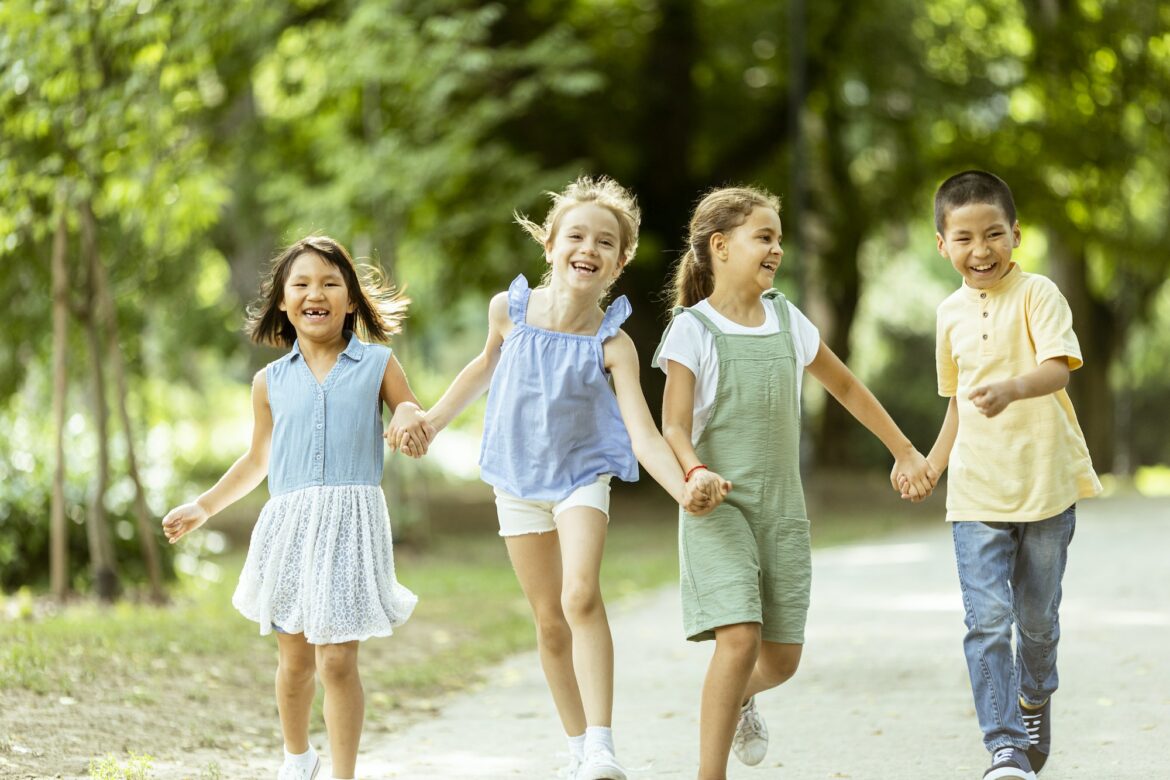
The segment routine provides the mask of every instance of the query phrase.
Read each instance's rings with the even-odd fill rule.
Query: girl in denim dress
[[[389,634],[409,617],[418,599],[396,579],[388,512],[380,484],[383,468],[382,403],[389,405],[406,454],[422,455],[434,433],[424,421],[401,367],[387,346],[360,341],[354,330],[377,342],[398,331],[408,302],[372,277],[363,285],[347,251],[327,237],[308,237],[293,244],[275,259],[249,323],[250,337],[258,343],[292,347],[290,352],[254,375],[252,393],[254,424],[251,446],[212,488],[192,502],[170,510],[161,523],[172,544],[251,491],[267,476],[271,496],[257,521],[233,603],[244,616],[258,623],[261,635],[276,630],[279,658],[275,689],[286,754],[279,780],[313,780],[322,766],[309,741],[309,717],[319,672],[325,691],[324,717],[330,740],[333,778],[353,778],[364,713],[364,698],[357,666],[359,641]]]

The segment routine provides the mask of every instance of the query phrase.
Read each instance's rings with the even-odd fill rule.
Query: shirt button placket
[[[314,416],[315,424],[313,435],[314,463],[314,470],[319,484],[324,484],[324,435],[323,431],[325,416],[325,404],[323,392],[318,388],[316,407]]]
[[[985,353],[989,351],[989,337],[990,323],[986,322],[982,323],[981,340],[981,344],[982,352]],[[984,291],[980,293],[982,319],[986,320],[990,318],[988,309],[989,305],[988,296],[988,292]]]

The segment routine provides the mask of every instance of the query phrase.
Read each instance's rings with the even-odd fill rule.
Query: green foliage
[[[103,757],[92,759],[89,765],[89,776],[95,780],[149,780],[154,758],[149,755],[138,755],[131,751],[124,762],[112,754],[107,754]]]

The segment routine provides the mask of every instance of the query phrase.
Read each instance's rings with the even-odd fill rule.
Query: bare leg
[[[358,668],[359,642],[353,641],[348,643],[321,645],[317,647],[317,661],[325,691],[324,706],[324,718],[330,742],[333,778],[353,778],[364,719],[364,695]]]
[[[314,646],[306,641],[303,634],[294,635],[277,633],[278,654],[279,660],[275,679],[276,699],[285,749],[294,754],[304,753],[309,747],[309,724],[312,702],[316,691]]]
[[[743,698],[743,703],[756,694],[776,687],[784,683],[794,675],[800,662],[803,645],[762,641],[758,659],[746,687]]]
[[[614,658],[613,643],[599,584],[600,567],[607,530],[607,518],[601,511],[589,507],[575,507],[565,511],[556,518],[560,537],[563,572],[561,604],[572,632],[574,665],[588,725],[609,727],[612,721]]]
[[[540,661],[565,733],[572,736],[583,734],[586,726],[585,714],[573,666],[573,638],[561,606],[562,572],[558,537],[556,532],[505,537],[506,546],[520,585],[533,611]]]
[[[716,628],[716,647],[709,666],[702,693],[700,720],[700,763],[698,776],[700,780],[725,780],[732,740],[747,684],[752,675],[760,650],[760,625],[756,623],[740,623]]]

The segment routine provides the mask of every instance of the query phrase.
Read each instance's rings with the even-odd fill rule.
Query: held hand
[[[1015,384],[1011,381],[1004,381],[976,387],[967,397],[974,403],[977,410],[988,418],[994,417],[1000,413],[1017,398],[1015,394]]]
[[[398,405],[384,435],[385,440],[392,450],[400,451],[411,457],[419,458],[426,454],[430,443],[436,434],[435,428],[426,420],[422,411],[414,403],[404,402]]]
[[[697,516],[702,516],[708,514],[721,503],[732,487],[731,483],[716,473],[708,470],[704,469],[695,472],[685,486],[683,509],[690,514]]]
[[[207,511],[196,501],[171,509],[161,521],[164,533],[169,542],[173,544],[188,533],[202,526],[209,517]]]
[[[909,454],[896,459],[891,475],[891,482],[895,489],[899,491],[902,498],[916,503],[925,499],[930,495],[938,481],[940,475],[924,456],[915,449]]]

